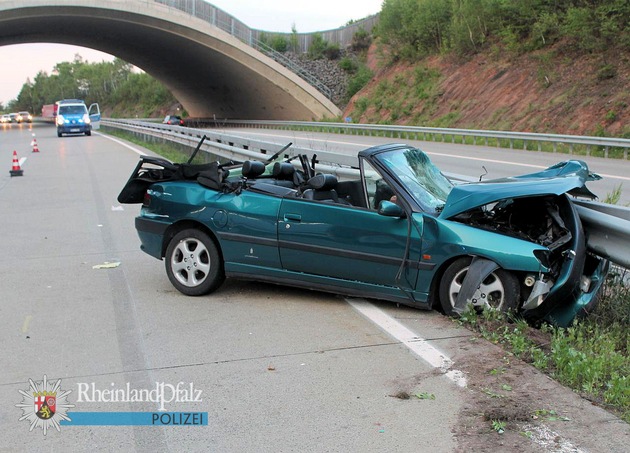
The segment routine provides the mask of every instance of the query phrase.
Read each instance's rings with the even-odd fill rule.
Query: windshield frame
[[[415,206],[415,210],[420,210],[433,215],[438,215],[444,207],[447,198],[454,185],[431,161],[427,154],[415,147],[405,146],[371,154],[368,159],[369,163],[378,170],[397,195],[402,196],[411,206]],[[367,190],[365,176],[363,172],[363,165],[361,165],[364,190]]]

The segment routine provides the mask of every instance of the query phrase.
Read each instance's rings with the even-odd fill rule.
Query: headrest
[[[288,162],[276,162],[273,167],[272,173],[274,178],[281,179],[292,179],[293,175],[295,171],[295,167]]]
[[[337,186],[337,179],[335,175],[329,174],[320,174],[308,179],[307,186],[316,190],[330,190]]]
[[[254,178],[261,175],[265,170],[265,164],[261,162],[257,161],[252,161],[248,160],[243,163],[241,174],[247,178]]]

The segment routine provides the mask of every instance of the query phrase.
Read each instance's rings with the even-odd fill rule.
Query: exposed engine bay
[[[575,214],[566,195],[559,196],[547,196],[516,198],[505,199],[476,208],[458,215],[454,220],[479,228],[536,243],[548,248],[550,252],[550,266],[552,270],[552,274],[556,274],[565,254],[570,252],[576,232],[571,230],[572,226],[576,224]]]

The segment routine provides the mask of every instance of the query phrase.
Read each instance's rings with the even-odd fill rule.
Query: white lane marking
[[[442,352],[430,345],[428,341],[418,336],[412,331],[390,316],[372,304],[362,299],[344,298],[350,305],[389,334],[408,348],[419,357],[434,367],[439,368],[442,372],[449,371],[444,374],[459,387],[467,387],[466,376],[460,370],[449,370],[453,364],[452,360]],[[529,439],[546,450],[561,453],[586,453],[586,451],[578,448],[547,427],[530,424],[522,425],[522,431],[529,434]]]
[[[430,344],[430,343],[372,304],[362,299],[354,299],[346,298],[345,300],[354,308],[402,344],[419,357],[435,368],[439,369],[452,381],[460,387],[466,387],[467,384],[465,375],[460,370],[451,370],[453,362],[448,356]]]
[[[26,316],[23,323],[22,330],[21,328],[22,333],[26,333],[28,330],[32,319],[32,315],[26,315]]]
[[[559,453],[585,453],[585,450],[580,449],[569,442],[556,433],[545,426],[539,426],[528,424],[522,426],[522,431],[529,434],[530,440],[544,448],[544,451],[551,451]]]
[[[534,165],[532,164],[518,163],[507,161],[484,158],[479,158],[462,155],[433,152],[425,151],[425,153],[431,156],[436,156],[468,160],[486,162],[530,168],[539,169],[545,169],[549,166]],[[337,141],[324,139],[308,138],[300,137],[295,135],[291,136],[287,135],[256,133],[248,133],[248,135],[255,135],[275,137],[283,138],[300,139],[307,141],[317,142],[321,142],[361,147],[371,146],[369,144]],[[601,173],[598,173],[600,176],[613,179],[617,179],[630,181],[630,177],[626,177]]]
[[[140,155],[140,156],[144,156],[148,154],[118,139],[105,134],[95,132],[97,135],[115,142],[120,145],[127,148]]]

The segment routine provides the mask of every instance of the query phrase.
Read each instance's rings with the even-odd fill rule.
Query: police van
[[[59,138],[64,134],[83,134],[90,136],[93,128],[98,130],[98,123],[100,120],[100,110],[98,104],[91,104],[89,111],[84,101],[76,99],[65,99],[57,102],[57,111],[56,118],[57,134]]]

